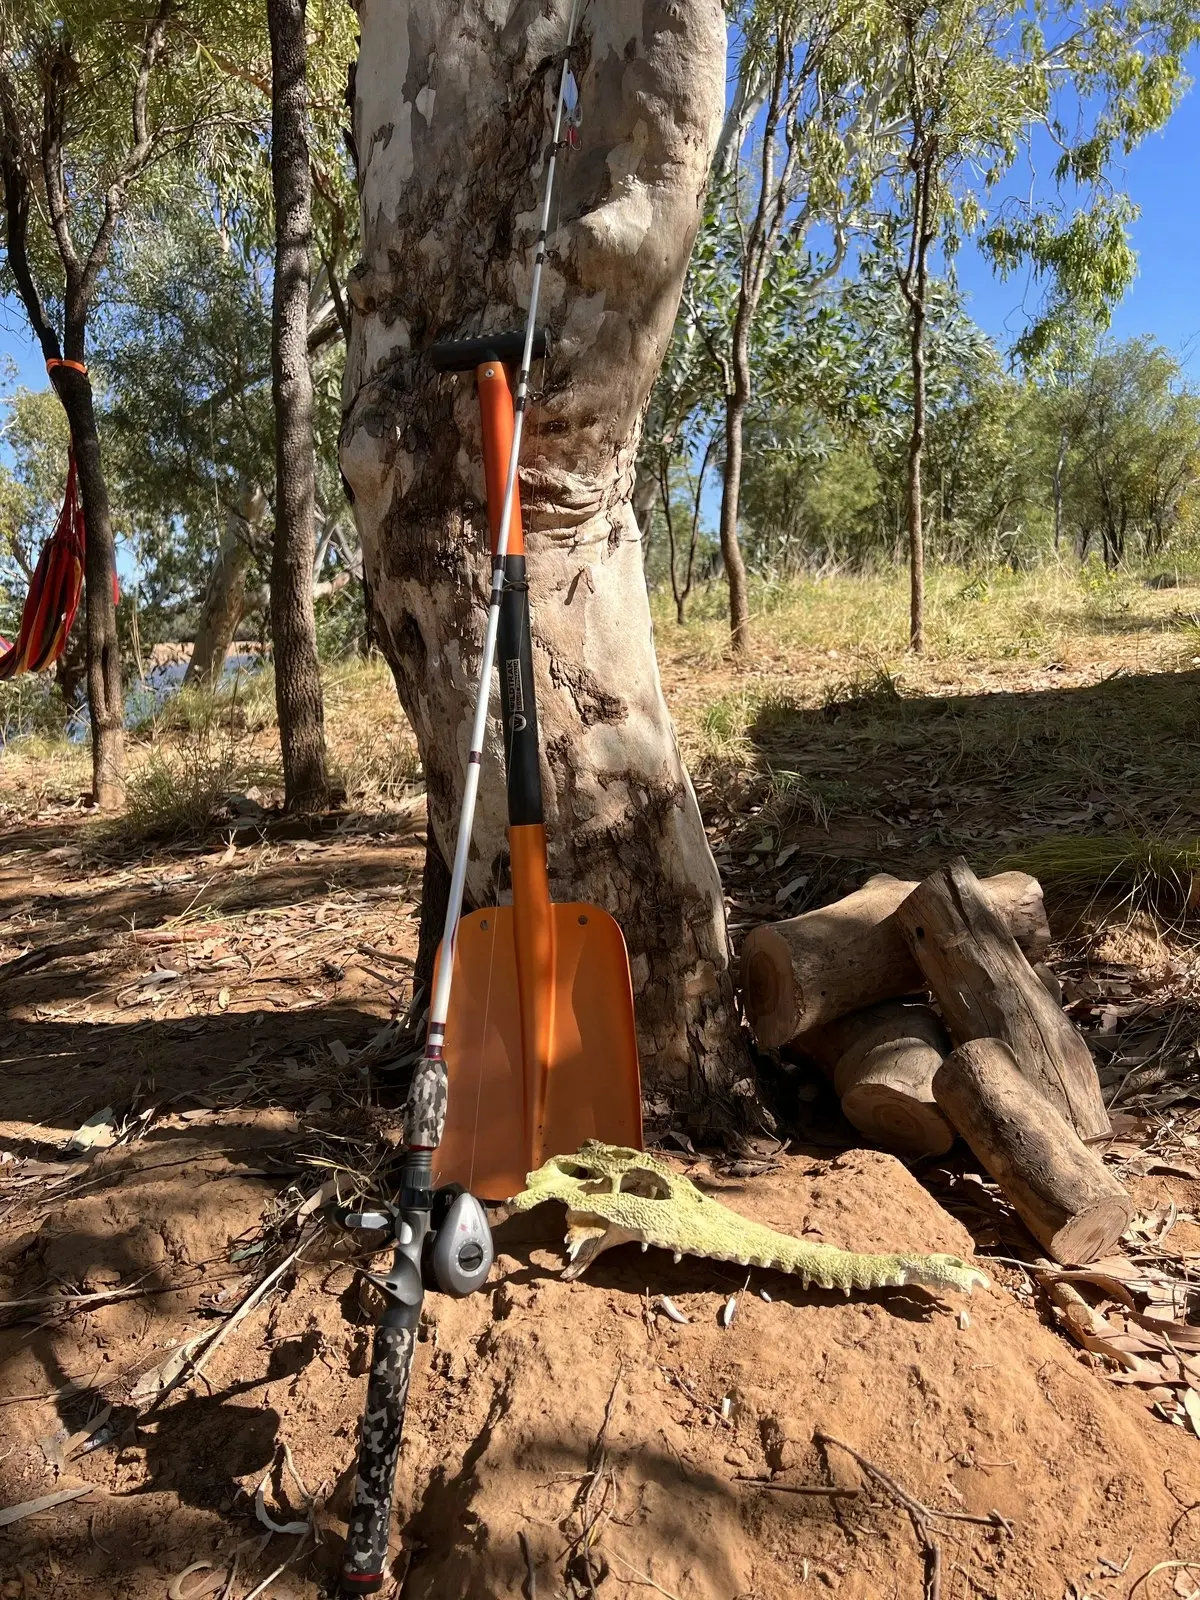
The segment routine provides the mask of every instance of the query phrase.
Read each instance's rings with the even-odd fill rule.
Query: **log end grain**
[[[916,1099],[908,1089],[885,1080],[876,1081],[866,1078],[850,1086],[842,1098],[842,1110],[854,1127],[878,1147],[910,1159],[945,1154],[954,1143],[955,1132],[932,1098],[927,1101]]]
[[[784,939],[769,924],[752,929],[743,942],[741,953],[741,988],[747,1020],[759,1045],[768,1049],[779,1048],[795,1037],[799,1029],[800,996],[793,972],[790,952]]]
[[[1134,1208],[1126,1196],[1115,1196],[1108,1199],[1093,1200],[1088,1209],[1079,1215],[1070,1218],[1047,1239],[1045,1247],[1054,1261],[1073,1265],[1084,1265],[1113,1253],[1121,1237],[1133,1220]]]

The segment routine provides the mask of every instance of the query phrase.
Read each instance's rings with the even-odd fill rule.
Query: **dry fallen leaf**
[[[230,994],[228,988],[221,988],[218,993],[217,998],[217,1004],[219,1009],[224,1010],[228,1008],[230,1001]]]
[[[1182,1398],[1184,1407],[1195,1434],[1200,1438],[1200,1395],[1195,1388],[1189,1387],[1184,1392]]]

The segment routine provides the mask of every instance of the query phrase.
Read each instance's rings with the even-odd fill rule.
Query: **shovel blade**
[[[464,916],[458,926],[453,997],[444,1046],[449,1082],[448,1123],[434,1161],[436,1183],[461,1183],[483,1199],[501,1201],[524,1189],[527,1174],[551,1156],[576,1151],[587,1137],[640,1149],[642,1140],[640,1084],[630,973],[623,936],[613,917],[596,905],[554,904],[553,1018],[545,1063],[525,1061],[511,906],[487,908]],[[533,1148],[531,1108],[539,1094],[545,1109],[538,1149]]]

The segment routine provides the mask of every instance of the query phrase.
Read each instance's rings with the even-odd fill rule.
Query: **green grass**
[[[101,827],[120,838],[172,840],[205,831],[241,776],[234,746],[189,739],[157,748],[128,776],[125,813]]]
[[[927,661],[1051,661],[1078,644],[1079,637],[1162,615],[1164,598],[1180,603],[1188,590],[1151,591],[1138,573],[1106,573],[1102,565],[1067,563],[1015,574],[1005,569],[985,574],[944,567],[929,570],[926,588]],[[900,570],[880,576],[837,576],[775,584],[751,580],[751,614],[755,652],[759,658],[815,650],[863,654],[881,663],[897,664],[906,657],[909,627],[909,591],[906,573]],[[717,663],[728,651],[727,595],[723,581],[705,585],[693,596],[686,626],[677,625],[670,596],[658,590],[651,598],[659,648],[668,656],[683,656],[698,665]]]
[[[995,863],[1000,870],[1013,868],[1029,872],[1045,884],[1073,890],[1124,891],[1138,909],[1148,907],[1156,911],[1174,911],[1194,904],[1196,879],[1200,872],[1200,835],[1168,836],[1151,833],[1119,832],[1101,835],[1067,834],[1043,838],[1012,850]]]
[[[758,854],[744,897],[765,904],[795,872],[812,869],[814,886],[827,896],[854,886],[873,870],[917,875],[962,852],[982,871],[1036,847],[1020,861],[1063,895],[1099,891],[1167,909],[1191,892],[1189,843],[1200,830],[1195,770],[1200,734],[1200,595],[1186,587],[1154,591],[1134,576],[1091,569],[976,575],[938,571],[930,582],[929,652],[920,659],[905,652],[908,591],[902,577],[828,579],[755,594],[754,651],[746,664],[729,658],[723,593],[684,628],[660,617],[656,635],[665,683],[710,831],[738,860]],[[795,848],[778,872],[755,845],[769,834],[776,853]]]
[[[273,789],[280,786],[274,668],[269,661],[257,672],[239,676],[216,691],[196,687],[179,691],[140,724],[134,735],[145,754],[132,753],[125,830],[135,837],[178,837],[205,829],[229,793],[259,784]],[[416,742],[400,707],[392,677],[382,659],[351,657],[321,668],[331,780],[354,806],[385,808],[410,792],[421,776]]]

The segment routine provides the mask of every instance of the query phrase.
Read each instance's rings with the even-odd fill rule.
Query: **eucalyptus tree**
[[[1097,534],[1106,566],[1111,569],[1132,556],[1160,557],[1200,488],[1200,397],[1185,384],[1179,362],[1170,352],[1148,338],[1102,347],[1070,397],[1075,411],[1070,423],[1075,446],[1065,494],[1067,514],[1075,526],[1082,553]]]
[[[894,207],[881,232],[895,253],[897,279],[909,309],[912,411],[908,450],[908,524],[911,577],[910,646],[924,650],[924,520],[922,465],[926,431],[925,346],[931,256],[939,245],[951,257],[964,235],[975,235],[997,270],[1006,275],[1024,264],[1048,289],[1045,305],[1022,339],[1022,352],[1033,357],[1055,342],[1065,314],[1102,324],[1134,275],[1134,257],[1126,234],[1133,207],[1111,184],[1113,161],[1166,122],[1187,83],[1182,58],[1200,32],[1193,0],[1150,0],[1150,4],[1116,7],[1103,0],[1060,0],[1031,12],[1020,0],[887,0],[880,61],[893,63],[893,85],[883,112],[895,134],[898,152],[890,175]],[[1052,195],[1007,200],[991,218],[986,206],[1040,132],[1059,150]]]
[[[58,0],[29,2],[0,16],[0,160],[7,277],[23,306],[69,421],[87,530],[86,567],[87,690],[91,722],[94,799],[99,806],[116,806],[123,796],[123,694],[117,633],[112,518],[92,387],[88,376],[89,324],[105,293],[112,249],[132,210],[152,203],[197,164],[209,161],[224,138],[242,138],[245,110],[242,85],[216,68],[204,43],[218,33],[222,48],[237,54],[247,26],[235,4],[224,8],[205,0]]]
[[[764,314],[757,327],[765,348],[758,396],[748,421],[744,495],[747,558],[752,568],[772,578],[844,563],[856,568],[893,560],[905,527],[899,459],[908,433],[910,397],[907,309],[885,254],[859,252],[854,274],[827,288],[820,304],[772,345],[765,337],[776,325]],[[1000,358],[989,340],[966,314],[954,284],[936,279],[929,286],[927,391],[931,414],[939,420],[971,405],[999,372]],[[969,447],[962,468],[971,471]]]
[[[667,549],[666,570],[676,608],[677,621],[682,625],[695,578],[704,487],[718,446],[719,377],[706,344],[691,317],[679,315],[660,375],[653,389],[642,436],[634,495],[634,510],[643,529],[644,556],[649,560],[651,529],[657,523],[666,539]],[[647,483],[653,487],[642,506],[638,505],[638,488]],[[682,473],[688,489],[681,498],[677,478]]]
[[[777,313],[798,317],[843,266],[857,212],[871,192],[881,148],[878,114],[887,78],[875,67],[876,6],[844,0],[752,0],[735,15],[733,29],[738,55],[738,80],[720,164],[714,170],[707,217],[684,292],[684,314],[700,331],[720,380],[724,406],[720,543],[729,588],[732,647],[740,655],[750,649],[748,588],[738,529],[745,424],[761,374],[760,352],[776,343],[756,335],[766,302],[773,297]],[[817,250],[810,243],[816,225],[824,224],[831,242]]]
[[[70,422],[87,528],[88,697],[92,723],[94,793],[100,805],[117,804],[122,793],[123,709],[113,586],[113,524],[95,400],[86,371],[98,324],[119,281],[113,250],[132,248],[142,226],[185,207],[224,212],[235,227],[262,233],[261,217],[269,217],[269,173],[264,157],[269,114],[269,47],[264,15],[233,0],[70,0],[61,3],[27,2],[0,10],[0,160],[7,283],[17,292],[47,361],[75,363],[52,368],[52,379]],[[327,124],[341,118],[345,66],[352,49],[353,17],[340,0],[319,0],[320,59],[333,64],[322,83],[320,115]]]
[[[272,390],[275,418],[275,522],[271,574],[271,607],[276,693],[288,809],[323,809],[329,797],[323,709],[312,592],[312,571],[316,545],[313,385],[308,346],[308,311],[311,287],[312,189],[309,161],[306,0],[267,0],[272,66],[272,119],[271,164],[275,230],[272,312]]]
[[[541,305],[555,339],[530,410],[522,482],[552,887],[559,898],[592,897],[618,916],[630,951],[644,1075],[677,1098],[700,1102],[745,1083],[748,1060],[739,1034],[722,890],[658,677],[632,492],[640,422],[669,341],[725,104],[725,18],[718,0],[692,0],[668,13],[631,0],[582,7],[574,53],[579,91],[579,146],[562,154],[560,220],[548,239]],[[553,0],[515,28],[483,1],[401,0],[400,5],[364,5],[354,116],[363,222],[362,263],[349,280],[353,315],[341,459],[353,496],[380,639],[417,738],[429,792],[429,886],[452,848],[488,581],[478,414],[469,383],[435,373],[427,353],[435,341],[521,325],[536,242],[536,206],[555,68],[567,36],[568,0]],[[466,892],[470,903],[489,904],[506,857],[501,749],[495,740],[486,750]],[[422,942],[435,939],[432,894],[423,913]]]
[[[138,521],[139,588],[158,627],[194,640],[186,680],[199,686],[217,678],[246,611],[270,609],[269,573],[272,550],[274,423],[271,392],[271,259],[265,242],[244,225],[235,230],[219,205],[198,207],[187,202],[143,223],[114,256],[114,286],[97,321],[103,428],[110,464],[127,516]],[[339,281],[349,246],[335,247],[324,200],[317,213],[317,268],[307,310],[307,345],[313,372],[317,515],[321,533],[314,561],[314,584],[332,551],[344,569],[358,558],[337,464],[343,336],[329,272]]]

